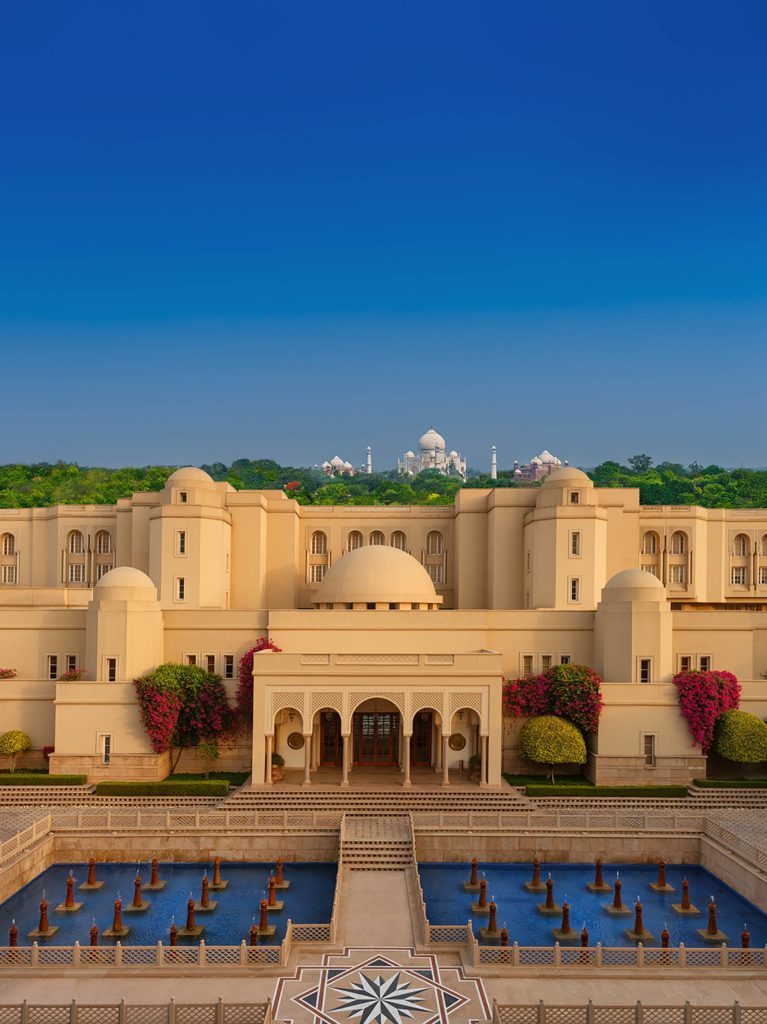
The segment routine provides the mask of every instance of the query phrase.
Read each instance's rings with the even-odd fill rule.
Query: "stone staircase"
[[[297,811],[301,812],[326,811],[366,815],[400,815],[423,811],[433,812],[470,811],[504,812],[533,810],[536,805],[516,789],[507,788],[492,791],[475,788],[455,791],[438,789],[426,791],[395,789],[323,789],[307,787],[302,789],[288,789],[277,786],[272,789],[251,788],[244,786],[219,804],[219,808],[231,811]]]
[[[342,822],[340,842],[341,858],[344,868],[354,871],[407,871],[414,863],[414,844],[411,819],[408,814],[390,815],[367,815],[346,813]]]

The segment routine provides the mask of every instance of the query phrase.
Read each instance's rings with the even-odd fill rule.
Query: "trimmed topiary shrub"
[[[586,745],[582,734],[576,726],[560,717],[548,715],[530,719],[523,727],[520,734],[520,751],[523,757],[535,762],[549,765],[551,781],[554,782],[554,766],[558,764],[582,764],[586,762]]]
[[[14,773],[19,754],[31,749],[31,739],[28,734],[20,730],[11,730],[0,735],[0,756],[7,756],[9,759],[9,771]]]
[[[714,750],[727,760],[743,764],[750,764],[767,761],[767,725],[754,715],[740,710],[731,710],[720,715],[716,722],[714,730]]]

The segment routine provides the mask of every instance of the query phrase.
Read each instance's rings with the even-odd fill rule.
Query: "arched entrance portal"
[[[371,699],[360,705],[352,715],[352,762],[355,767],[384,767],[388,768],[398,766],[400,761],[400,746],[401,716],[396,706],[386,699]]]

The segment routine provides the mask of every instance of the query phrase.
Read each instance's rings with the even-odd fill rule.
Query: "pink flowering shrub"
[[[60,681],[78,681],[84,679],[85,675],[85,669],[80,668],[69,669],[60,676]]]
[[[265,650],[277,652],[281,650],[268,637],[261,637],[256,642],[254,646],[245,653],[239,664],[239,680],[235,700],[235,709],[234,714],[238,726],[246,731],[252,729],[253,703],[253,659],[255,654]]]
[[[14,668],[2,668],[0,671],[0,679],[11,679],[17,677],[17,670]]]
[[[689,671],[678,673],[673,680],[677,688],[681,715],[686,719],[694,742],[700,744],[703,754],[709,753],[714,741],[714,728],[717,718],[726,711],[737,709],[739,703],[741,688],[737,679],[732,673],[724,671],[714,671],[702,672]]]
[[[156,753],[163,753],[170,749],[173,735],[175,731],[182,700],[178,694],[170,690],[159,689],[153,681],[151,675],[134,681],[139,700],[141,721],[147,733],[152,749]]]
[[[504,712],[515,717],[536,717],[544,715],[553,715],[567,720],[585,732],[597,732],[603,702],[601,694],[601,679],[594,670],[586,666],[566,664],[555,666],[539,675],[523,677],[505,682],[503,696]]]

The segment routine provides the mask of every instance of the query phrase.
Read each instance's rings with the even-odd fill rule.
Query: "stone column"
[[[480,782],[480,786],[483,787],[487,786],[488,752],[488,736],[482,734],[480,738],[481,750],[481,761]]]
[[[434,761],[434,771],[438,773],[441,769],[442,763],[442,726],[436,726],[436,747]]]
[[[449,754],[448,746],[449,736],[443,736],[442,741],[442,786],[444,787],[449,786],[449,776],[448,772]]]
[[[403,787],[410,787],[411,783],[410,768],[411,768],[410,753],[410,747],[411,735],[403,734],[403,770],[404,774]]]
[[[304,735],[305,744],[304,745],[305,752],[304,775],[303,785],[307,786],[311,784],[311,780],[310,776],[312,755],[312,734],[310,733]]]
[[[272,734],[266,734],[266,760],[264,781],[266,785],[272,785],[272,764],[273,738]]]
[[[342,776],[341,787],[349,787],[349,759],[350,749],[349,751],[351,737],[350,734],[342,734],[343,755],[342,760]]]

